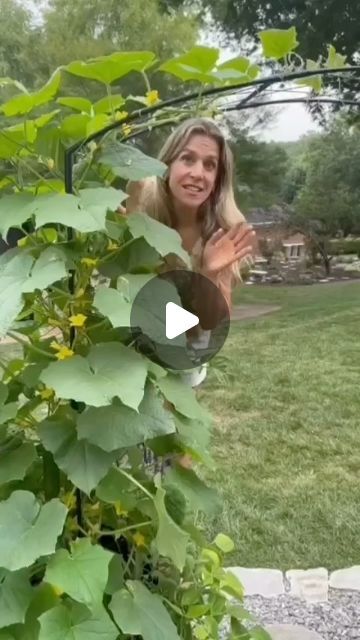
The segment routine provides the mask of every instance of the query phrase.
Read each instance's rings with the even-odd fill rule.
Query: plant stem
[[[20,344],[41,355],[44,355],[52,359],[55,359],[56,357],[55,355],[49,352],[34,346],[32,343],[22,339],[16,334],[15,333],[10,331],[8,334],[13,339]]]
[[[124,470],[120,467],[117,467],[117,470],[125,477],[131,482],[135,485],[153,501],[154,497],[145,487],[129,474]]]
[[[103,530],[98,531],[98,535],[100,536],[105,535],[109,536],[108,535],[116,537],[120,536],[125,532],[138,529],[152,524],[154,522],[151,520],[131,525],[128,526],[121,529],[115,530]]]

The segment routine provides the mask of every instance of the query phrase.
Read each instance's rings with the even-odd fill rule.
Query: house
[[[250,210],[246,216],[247,221],[251,224],[256,232],[257,244],[257,254],[256,261],[269,257],[275,252],[283,252],[285,259],[291,261],[300,261],[306,258],[307,239],[304,234],[292,230],[289,221],[289,214],[279,207],[273,207],[269,210],[257,209]]]

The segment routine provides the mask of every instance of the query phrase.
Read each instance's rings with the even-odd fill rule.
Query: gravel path
[[[287,624],[304,626],[308,629],[316,632],[325,640],[360,640],[360,591],[347,591],[336,589],[329,589],[329,601],[322,603],[310,604],[299,598],[292,596],[288,593],[272,598],[267,598],[260,596],[249,596],[244,598],[245,609],[253,614],[258,624],[264,626],[268,624]],[[224,628],[224,640],[227,636]]]

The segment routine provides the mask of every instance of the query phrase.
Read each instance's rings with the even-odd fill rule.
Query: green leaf
[[[159,596],[150,592],[140,581],[127,581],[128,590],[124,589],[114,595],[110,605],[115,621],[125,635],[139,635],[145,640],[180,640],[175,626],[168,612]]]
[[[123,95],[115,94],[114,95],[110,95],[103,98],[97,101],[93,106],[95,114],[110,113],[114,110],[121,108],[125,103],[125,99],[121,96]]]
[[[174,254],[182,259],[186,266],[191,266],[189,254],[182,248],[180,235],[175,230],[168,227],[144,213],[133,213],[128,220],[128,227],[130,232],[134,238],[138,238],[143,237],[149,245],[155,249],[163,258],[169,254]]]
[[[25,622],[25,615],[33,596],[33,591],[30,585],[29,578],[29,574],[27,570],[23,570],[12,573],[4,572],[0,569],[0,628],[6,627],[15,624],[20,624]]]
[[[5,404],[8,397],[8,388],[6,384],[0,382],[0,425],[15,417],[18,409],[18,405],[16,402],[12,403]],[[1,429],[0,430],[0,445],[2,444],[1,440],[2,436]],[[22,370],[23,362],[21,361],[21,367],[20,371]]]
[[[196,395],[192,388],[187,385],[177,376],[169,374],[169,375],[158,380],[158,385],[161,391],[169,402],[173,404],[176,410],[183,415],[189,418],[204,421],[209,421],[211,418],[207,411],[197,402]]]
[[[203,83],[210,82],[213,80],[210,73],[214,68],[219,56],[219,49],[202,46],[195,46],[186,53],[169,60],[160,66],[159,71],[168,72],[184,81],[191,80],[197,80]]]
[[[17,480],[22,480],[25,476],[27,471],[37,458],[36,450],[33,444],[29,443],[23,443],[18,447],[9,451],[2,452],[0,446],[0,484],[3,484]]]
[[[249,633],[250,633],[250,639],[253,640],[272,640],[272,636],[264,629],[258,626],[253,628],[252,628]]]
[[[44,580],[68,594],[73,599],[88,606],[92,610],[102,604],[104,593],[108,578],[109,566],[112,554],[104,549],[99,545],[93,545],[88,538],[75,541],[71,546],[70,552],[65,549],[59,549],[50,560],[45,573]]]
[[[58,596],[50,585],[42,582],[33,589],[33,598],[27,611],[24,628],[22,628],[23,633],[15,631],[16,635],[16,640],[38,640],[40,625],[37,619],[45,612],[61,603]]]
[[[92,105],[91,101],[85,98],[75,97],[59,97],[56,102],[62,105],[66,106],[77,111],[84,112],[90,114],[92,109]]]
[[[108,575],[108,580],[105,589],[105,594],[112,595],[124,586],[124,581],[123,577],[124,571],[124,562],[122,558],[119,554],[114,554],[110,561]]]
[[[98,161],[112,169],[113,174],[127,180],[141,180],[147,177],[156,176],[162,177],[167,170],[167,166],[163,163],[156,159],[146,155],[139,150],[132,146],[115,142],[107,143],[104,149],[99,150]]]
[[[50,247],[45,249],[36,262],[30,255],[23,252],[16,251],[10,255],[8,261],[0,265],[0,336],[5,335],[11,325],[20,311],[23,305],[22,298],[22,293],[35,291],[37,289],[43,289],[61,278],[66,277],[67,273],[64,263],[65,258],[60,250],[54,247]]]
[[[98,408],[88,408],[78,417],[78,430],[79,436],[109,452],[126,447],[135,446],[155,437],[176,432],[171,412],[165,409],[163,398],[157,393],[152,385],[147,385],[143,398],[137,411],[132,410],[115,400],[111,406]]]
[[[126,500],[129,495],[134,489],[133,483],[126,478],[117,467],[113,466],[102,481],[101,481],[96,490],[96,495],[105,502],[114,503],[119,501],[122,502],[123,496],[126,495]]]
[[[46,224],[59,223],[76,229],[83,232],[92,232],[106,229],[106,213],[108,209],[116,209],[127,195],[120,190],[116,190],[111,187],[100,187],[93,189],[84,189],[80,191],[80,197],[70,194],[46,194],[34,199],[34,203],[33,208],[36,215],[36,228]]]
[[[161,264],[161,259],[158,253],[151,247],[147,243],[142,237],[130,243],[119,251],[111,258],[104,263],[99,265],[98,269],[104,276],[113,279],[117,278],[121,274],[128,274],[128,272],[135,270],[139,271],[145,269],[153,271]]]
[[[95,293],[93,305],[101,314],[109,319],[113,327],[131,327],[131,317],[132,303],[140,289],[152,279],[154,278],[154,274],[127,274],[118,278],[117,286],[118,290],[105,286],[99,286]]]
[[[147,370],[146,360],[133,350],[121,344],[110,342],[93,346],[86,358],[77,355],[65,360],[51,363],[41,374],[41,380],[50,388],[54,389],[59,398],[72,399],[96,407],[110,405],[114,397],[118,398],[127,406],[137,409],[143,397]]]
[[[54,553],[57,540],[64,526],[67,510],[65,506],[57,499],[51,501],[42,506],[31,492],[21,491],[14,491],[6,501],[0,502],[0,567],[13,571],[29,566],[41,556]]]
[[[96,80],[105,84],[109,85],[115,80],[126,75],[132,71],[141,71],[146,69],[154,62],[155,56],[152,52],[143,51],[139,52],[125,52],[117,53],[92,59],[86,62],[78,61],[72,62],[65,67],[66,71],[77,76],[84,77],[90,79]]]
[[[342,55],[338,53],[333,45],[328,45],[328,57],[326,63],[326,67],[331,68],[340,68],[348,66],[346,62],[347,57],[346,55]]]
[[[244,588],[242,584],[236,576],[230,570],[226,570],[220,580],[220,586],[221,590],[233,597],[237,598],[242,600],[244,595]]]
[[[216,491],[205,484],[196,474],[192,469],[185,469],[179,466],[174,466],[165,474],[164,483],[165,488],[170,485],[175,485],[184,495],[193,510],[197,510],[209,513],[218,510],[220,506],[219,497]]]
[[[37,289],[41,290],[45,289],[52,283],[67,277],[68,273],[65,264],[66,257],[58,247],[47,247],[41,254],[35,263],[27,280],[24,284],[23,289],[24,293],[35,291]]]
[[[276,29],[271,29],[259,32],[258,34],[262,44],[264,56],[267,58],[271,58],[277,60],[283,58],[298,47],[299,43],[297,40],[297,32],[295,27],[292,27],[286,30]]]
[[[219,533],[216,537],[214,541],[215,545],[224,553],[229,553],[233,551],[235,547],[233,542],[231,538],[225,535],[226,534]]]
[[[6,238],[8,231],[11,227],[20,227],[24,222],[30,218],[33,212],[34,197],[29,194],[19,194],[17,195],[9,195],[3,196],[0,200],[0,234],[5,238]],[[2,144],[1,137],[0,142]]]
[[[60,85],[61,77],[60,69],[57,69],[46,84],[38,91],[31,93],[23,93],[15,96],[0,107],[0,110],[7,116],[12,116],[26,114],[36,107],[40,106],[49,102],[56,94]]]
[[[105,452],[98,447],[84,440],[78,440],[74,420],[70,417],[60,415],[59,417],[55,416],[40,423],[38,427],[38,432],[41,440],[45,448],[53,454],[56,463],[61,470],[66,474],[73,484],[89,495],[92,490],[97,486],[101,479],[105,476],[114,460],[115,456]]]
[[[185,565],[187,545],[189,540],[189,535],[174,522],[167,512],[165,504],[165,498],[166,492],[159,486],[154,501],[158,517],[158,529],[155,541],[158,550],[161,555],[169,558],[181,572]]]
[[[118,630],[113,623],[103,607],[99,608],[96,612],[91,613],[84,605],[74,604],[68,606],[60,605],[52,609],[41,615],[39,619],[40,625],[40,632],[38,640],[90,640],[90,638],[105,640],[117,640],[118,636]]]
[[[64,118],[61,122],[61,126],[60,130],[61,138],[67,141],[74,141],[81,140],[87,136],[87,128],[88,124],[91,120],[91,115],[82,113],[80,114],[72,114]]]
[[[297,81],[297,84],[304,86],[309,86],[315,91],[319,93],[322,89],[323,83],[321,75],[314,75],[316,76],[311,76]],[[317,70],[321,69],[320,64],[310,59],[306,60],[306,69],[310,71]]]
[[[101,314],[109,319],[113,327],[130,327],[131,325],[130,319],[132,306],[124,297],[121,293],[114,289],[106,286],[99,286],[95,293],[93,305]]]
[[[106,127],[111,121],[107,114],[97,114],[87,123],[86,130],[86,136],[91,136],[91,135],[100,131]]]

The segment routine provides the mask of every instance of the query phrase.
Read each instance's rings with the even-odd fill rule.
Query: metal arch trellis
[[[223,112],[236,111],[267,106],[294,103],[322,103],[346,105],[360,108],[360,100],[345,100],[328,97],[310,98],[284,98],[276,100],[256,100],[271,87],[315,76],[328,76],[336,74],[352,73],[360,75],[360,65],[342,68],[325,69],[310,71],[303,71],[286,74],[279,74],[245,83],[207,89],[201,91],[201,100],[215,96],[240,96],[240,100],[234,104],[226,104],[221,107],[216,107],[213,111],[217,114]],[[192,92],[187,95],[170,99],[153,106],[139,109],[130,114],[122,120],[113,123],[94,133],[71,146],[65,152],[65,169],[64,173],[65,193],[73,194],[73,162],[75,154],[86,144],[101,137],[125,124],[139,120],[160,110],[169,109],[178,105],[185,104],[198,101],[200,92]],[[78,523],[82,526],[83,517],[82,512],[82,498],[81,491],[76,489],[76,515]],[[71,271],[69,275],[69,293],[75,293],[75,272]],[[74,341],[76,329],[71,326],[70,333],[70,345]],[[73,240],[74,230],[68,227],[68,241]],[[166,122],[158,123],[157,127],[172,122],[167,118]],[[137,136],[144,131],[128,136],[126,140]],[[182,119],[190,116],[187,112]],[[73,403],[75,407],[77,403]]]
[[[273,105],[301,103],[310,104],[337,104],[343,106],[355,107],[360,108],[360,100],[351,100],[325,96],[321,96],[317,98],[311,97],[284,98],[272,100],[256,100],[272,87],[316,76],[327,76],[352,73],[360,77],[360,64],[346,67],[331,69],[323,69],[308,71],[300,71],[287,74],[276,74],[266,78],[258,79],[244,83],[206,89],[200,92],[194,92],[167,100],[150,107],[141,108],[133,112],[121,121],[116,121],[69,147],[65,152],[65,193],[73,193],[73,163],[75,154],[86,144],[101,137],[125,124],[132,123],[141,119],[146,116],[155,114],[159,110],[170,109],[180,105],[196,102],[200,96],[202,100],[215,97],[240,97],[239,101],[234,104],[226,104],[213,108],[216,114],[250,109]],[[127,140],[137,136],[144,131],[128,135]],[[155,124],[160,127],[172,121],[167,118],[166,122]],[[281,91],[288,92],[291,90],[283,87]],[[182,118],[190,117],[188,111]]]

